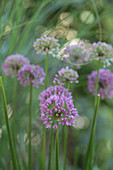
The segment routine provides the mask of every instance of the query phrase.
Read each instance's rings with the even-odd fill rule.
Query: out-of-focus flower
[[[95,42],[93,43],[91,48],[90,49],[90,57],[89,57],[91,61],[95,59],[97,59],[101,58],[102,64],[103,62],[104,67],[107,67],[111,65],[111,62],[113,62],[113,49],[112,45],[108,44],[104,42],[100,42],[100,41],[96,43]]]
[[[57,126],[57,121],[59,125],[60,124],[70,126],[76,122],[76,118],[78,117],[78,113],[76,107],[75,109],[73,103],[72,99],[69,98],[63,95],[59,96],[61,95],[51,95],[45,102],[45,103],[41,105],[41,118],[44,122],[42,123],[45,124],[46,128],[50,128],[53,127],[51,128],[55,129],[59,128]]]
[[[7,76],[10,76],[10,74],[13,78],[15,75],[16,74],[17,74],[20,68],[25,64],[29,64],[31,62],[29,60],[22,55],[18,54],[14,54],[16,55],[11,55],[6,58],[2,66],[3,73]]]
[[[108,98],[112,98],[113,96],[113,74],[110,70],[104,69],[100,69],[99,72],[99,76],[98,83],[99,81],[98,86],[98,95],[99,93],[102,100],[106,97]],[[95,89],[96,81],[97,71],[92,71],[91,75],[88,76],[88,89],[90,93],[94,96],[95,94]]]
[[[58,74],[56,74],[54,79],[53,82],[54,83],[62,85],[65,85],[67,83],[65,82],[74,83],[72,82],[78,83],[77,77],[78,78],[79,77],[77,71],[75,71],[72,69],[71,69],[67,66],[66,68],[62,68],[62,69],[58,71]]]
[[[59,19],[61,20],[61,24],[65,26],[66,27],[70,26],[70,25],[73,21],[73,16],[68,12],[63,12],[62,14],[61,12]]]
[[[47,89],[42,92],[41,93],[40,98],[39,96],[40,102],[40,106],[45,103],[45,102],[49,97],[53,95],[57,95],[62,96],[63,95],[67,97],[68,98],[72,99],[71,93],[67,91],[69,90],[60,85],[55,85],[57,86],[51,86],[47,88]]]
[[[86,24],[92,24],[94,22],[95,18],[94,14],[89,10],[87,10],[83,11],[80,15],[80,17],[81,21],[85,23]]]
[[[45,72],[44,74],[43,68],[38,65],[34,66],[36,65],[29,64],[28,65],[24,65],[19,71],[17,76],[19,81],[20,81],[20,84],[24,86],[29,85],[30,85],[31,82],[32,84],[32,86],[36,86],[37,89],[39,86],[40,85],[44,85],[43,80],[44,82],[45,76]]]
[[[39,53],[45,54],[49,53],[50,54],[54,57],[59,58],[57,59],[61,59],[59,47],[60,47],[60,44],[58,43],[58,39],[56,39],[52,37],[48,37],[45,35],[42,36],[42,37],[36,40],[36,42],[34,42],[34,46],[33,44],[35,51],[36,49],[37,54],[41,54]]]
[[[81,67],[79,66],[87,62],[88,62],[89,54],[85,49],[83,45],[81,44],[76,44],[78,45],[73,45],[67,46],[65,50],[64,51],[64,55],[63,59],[66,61],[71,63],[77,66],[78,69]]]

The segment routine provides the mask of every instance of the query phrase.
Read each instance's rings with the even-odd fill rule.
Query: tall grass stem
[[[19,170],[18,167],[16,155],[14,145],[12,136],[9,122],[7,108],[7,104],[6,99],[5,92],[2,80],[2,77],[0,77],[0,85],[2,93],[4,108],[4,113],[6,125],[8,136],[9,144],[11,153],[12,159],[14,170]]]

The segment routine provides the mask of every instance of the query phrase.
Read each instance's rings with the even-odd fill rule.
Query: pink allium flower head
[[[16,74],[17,74],[20,68],[25,64],[29,64],[31,62],[29,60],[22,55],[18,54],[14,54],[16,55],[11,55],[6,58],[5,61],[2,66],[3,71],[6,76],[10,76],[10,74],[13,78],[15,75]]]
[[[36,86],[37,89],[39,86],[40,85],[44,85],[43,80],[44,82],[45,76],[45,72],[44,74],[43,68],[38,65],[34,66],[36,65],[29,64],[28,65],[24,65],[19,71],[17,75],[18,79],[19,80],[21,85],[26,86],[26,85],[30,85],[31,82],[32,84],[32,86]]]
[[[90,58],[89,56],[91,62],[93,59],[97,59],[101,58],[101,60],[103,64],[104,67],[107,67],[111,65],[111,62],[113,62],[113,49],[112,45],[108,44],[104,42],[100,42],[100,41],[96,43],[95,42],[93,43],[91,48],[90,51]]]
[[[99,93],[102,100],[106,97],[108,98],[112,98],[113,96],[113,74],[110,70],[104,69],[100,69],[99,72],[99,76],[98,91],[98,95]],[[95,89],[96,81],[97,71],[92,71],[91,75],[88,76],[88,89],[90,93],[94,96],[95,94]]]
[[[83,64],[88,62],[89,54],[85,49],[83,45],[81,44],[77,44],[79,45],[75,45],[67,46],[67,47],[64,51],[64,53],[65,55],[66,53],[66,57],[64,54],[64,58],[63,59],[68,62],[70,62],[75,65],[76,65],[78,69],[82,68],[80,66]]]
[[[50,128],[52,127],[53,129],[57,129],[57,121],[58,123],[59,124],[70,126],[76,122],[76,118],[78,117],[78,113],[76,107],[75,109],[73,103],[72,99],[71,99],[67,97],[62,94],[63,95],[59,95],[55,94],[57,95],[52,95],[48,98],[47,99],[44,103],[44,104],[41,105],[41,119],[43,120],[43,124],[45,124],[46,128]]]
[[[40,106],[46,102],[44,101],[48,100],[46,99],[53,95],[57,95],[62,96],[63,95],[67,97],[68,98],[72,99],[71,93],[67,91],[69,90],[60,85],[55,85],[57,86],[51,86],[49,87],[41,93],[40,98]]]
[[[77,71],[72,70],[74,69],[69,69],[68,65],[66,68],[62,68],[62,69],[58,71],[58,74],[56,74],[54,79],[53,82],[54,83],[62,85],[65,85],[67,81],[68,82],[73,83],[73,82],[78,83],[77,77],[78,78],[79,77]]]
[[[52,37],[48,37],[45,35],[42,36],[42,37],[36,40],[36,42],[34,42],[34,46],[33,44],[35,51],[36,49],[37,54],[41,54],[39,53],[45,54],[49,53],[50,54],[54,57],[58,58],[59,60],[61,58],[59,49],[60,45],[58,42],[58,39],[56,39]]]

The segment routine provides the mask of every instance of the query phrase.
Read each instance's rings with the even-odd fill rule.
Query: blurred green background
[[[100,33],[98,21],[92,1],[87,0],[1,0],[0,3],[0,74],[3,78],[6,94],[10,122],[12,125],[12,99],[14,79],[5,76],[2,72],[2,64],[8,55],[19,53],[30,59],[31,63],[41,65],[44,69],[45,63],[45,56],[41,55],[37,55],[33,48],[33,42],[39,37],[44,34],[58,38],[62,48],[65,43],[69,43],[74,39],[75,44],[79,38],[79,40],[87,41],[90,43],[99,41],[99,37]],[[94,63],[83,66],[78,72],[80,77],[79,79],[80,83],[77,85],[71,85],[71,90],[75,100],[75,105],[77,108],[80,116],[78,119],[76,126],[69,128],[68,141],[67,166],[67,170],[83,170],[83,163],[84,161],[89,139],[91,123],[94,111],[94,99],[88,91],[87,86],[87,77],[91,72],[92,70],[96,70],[96,62]],[[95,148],[93,158],[93,170],[111,170],[113,166],[113,100],[106,99],[101,102],[97,121],[96,132],[96,137]],[[27,153],[27,146],[28,140],[27,136],[28,128],[28,113],[29,91],[29,86],[25,87],[20,86],[18,82],[18,89],[16,113],[16,124],[18,132],[18,145],[17,143],[18,158],[20,161],[20,167],[24,170],[26,169]],[[33,156],[32,154],[33,162],[33,170],[41,170],[41,156],[42,122],[40,119],[39,96],[44,87],[37,89],[34,86],[33,93],[33,105],[32,138]],[[93,0],[96,6],[98,11],[102,28],[102,40],[113,45],[113,0]],[[12,170],[11,157],[8,142],[3,111],[3,106],[1,92],[0,94],[0,170]],[[56,72],[67,64],[62,61],[59,61],[51,56],[49,56],[49,85],[52,85],[52,80]],[[61,129],[60,142],[60,169],[62,169],[63,153],[62,146],[63,148],[63,135]],[[47,154],[46,160],[48,164],[49,142],[49,130],[47,130]],[[113,72],[113,65],[111,65],[109,69]],[[73,66],[68,64],[72,69],[77,69]],[[54,168],[54,160],[53,162],[53,170]]]

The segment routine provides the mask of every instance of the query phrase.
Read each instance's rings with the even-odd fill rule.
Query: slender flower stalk
[[[50,137],[50,143],[49,150],[50,148],[49,153],[49,164],[48,169],[51,170],[52,170],[51,165],[52,159],[52,155],[53,151],[52,153],[53,147],[53,143],[54,137],[53,128],[51,128]]]
[[[17,76],[15,73],[14,80],[14,85],[13,98],[13,131],[14,145],[16,141],[16,135],[17,137],[16,130],[16,112],[15,114],[16,108],[16,101],[17,87]]]
[[[96,81],[95,90],[95,106],[97,102],[97,96],[98,88],[99,76],[99,72],[101,59],[98,60],[97,71]]]
[[[67,140],[68,132],[68,128],[65,124],[64,131],[64,168],[62,169],[66,170],[66,163],[67,149]]]
[[[30,91],[29,104],[29,139],[28,152],[28,170],[31,170],[32,168],[32,152],[31,139],[32,125],[32,81],[30,84]]]
[[[57,125],[56,136],[56,170],[59,170],[59,142],[58,129],[58,123],[57,121]]]
[[[43,163],[42,161],[43,169],[44,170],[46,169],[45,161],[46,147],[46,130],[43,124],[43,140],[42,138],[43,142],[43,148],[42,157]],[[45,71],[45,75],[46,73],[45,78],[45,90],[47,88],[47,84],[48,72],[48,53],[46,53],[46,58]]]
[[[85,166],[85,170],[89,170],[93,168],[91,168],[92,165],[91,164],[93,152],[94,146],[95,131],[96,125],[96,121],[99,107],[100,99],[100,94],[97,95],[97,100],[95,108],[93,120],[92,124],[90,137],[89,141],[89,145],[88,146],[86,159],[85,164],[86,162]]]
[[[67,150],[67,142],[68,132],[68,128],[65,124],[64,131],[64,165],[63,169],[66,170],[66,164]],[[66,83],[66,87],[69,91],[69,82]]]
[[[0,85],[2,92],[3,101],[4,105],[4,113],[6,124],[7,131],[8,135],[9,144],[12,158],[13,164],[14,169],[17,170],[18,170],[17,160],[15,151],[14,146],[14,145],[11,132],[10,126],[8,118],[7,105],[5,93],[4,88],[2,81],[2,77],[0,77]]]

